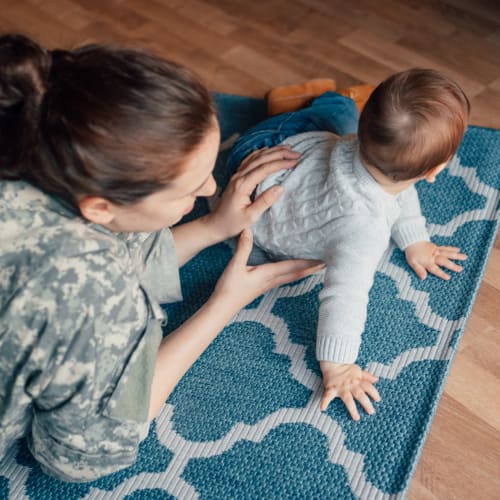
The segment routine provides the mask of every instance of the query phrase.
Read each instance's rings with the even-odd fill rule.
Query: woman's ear
[[[79,205],[80,211],[84,218],[91,222],[102,225],[106,225],[113,221],[115,216],[113,208],[114,208],[113,204],[104,198],[96,196],[86,196],[79,201]]]

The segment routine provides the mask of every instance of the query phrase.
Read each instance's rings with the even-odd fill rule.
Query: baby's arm
[[[357,216],[342,219],[341,224],[336,224],[329,232],[335,236],[330,245],[324,287],[320,295],[321,300],[318,324],[317,357],[320,363],[325,391],[319,407],[324,411],[336,396],[342,399],[353,419],[359,420],[359,414],[356,407],[356,399],[370,415],[374,410],[369,397],[379,402],[380,396],[373,385],[378,379],[371,374],[363,370],[355,364],[367,315],[368,295],[373,282],[377,265],[387,247],[390,237],[389,229],[386,223],[371,216]]]
[[[425,226],[425,219],[422,214],[416,188],[412,186],[399,195],[398,199],[401,209],[400,216],[392,228],[392,236],[395,242],[405,253],[406,260],[419,278],[426,279],[427,271],[447,281],[451,277],[440,268],[443,267],[456,272],[462,271],[462,267],[453,262],[452,259],[463,261],[468,257],[461,253],[459,247],[439,246],[431,242]]]

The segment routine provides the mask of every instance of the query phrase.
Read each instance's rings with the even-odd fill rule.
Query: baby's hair
[[[415,68],[393,75],[376,87],[361,113],[358,131],[361,157],[367,162],[395,181],[409,180],[422,176],[432,168],[449,161],[458,148],[466,129],[470,110],[470,104],[462,89],[454,82],[436,70]]]
[[[48,51],[23,35],[0,36],[0,179],[28,181],[43,191],[61,198],[78,210],[78,199],[85,195],[101,196],[116,204],[131,204],[154,192],[164,188],[180,174],[186,157],[198,146],[215,123],[215,108],[209,92],[192,72],[177,64],[138,50],[99,45],[86,45],[71,51],[61,50]]]

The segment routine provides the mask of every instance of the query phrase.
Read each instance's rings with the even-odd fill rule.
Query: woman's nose
[[[211,196],[216,193],[217,186],[216,182],[213,176],[212,174],[202,188],[199,194],[201,196],[207,196],[205,197]]]

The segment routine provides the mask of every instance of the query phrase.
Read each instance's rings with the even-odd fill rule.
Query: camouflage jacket
[[[161,323],[167,319],[158,304],[181,299],[179,277],[173,239],[169,229],[153,233],[118,234],[85,221],[62,203],[21,181],[0,181],[0,460],[18,437],[26,436],[32,453],[47,473],[67,481],[89,481],[130,465],[135,461],[139,443],[147,434],[150,388],[157,351],[162,336]]]

